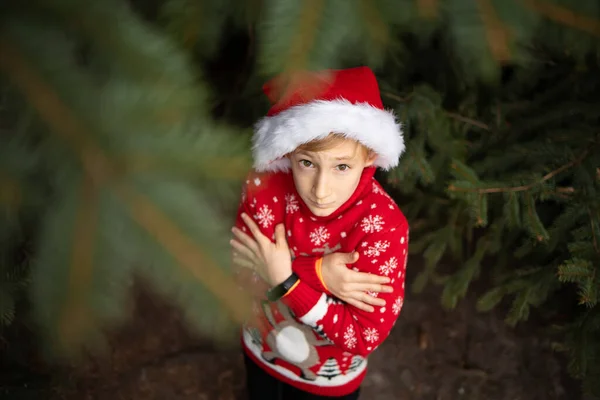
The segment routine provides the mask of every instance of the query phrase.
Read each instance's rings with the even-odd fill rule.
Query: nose
[[[316,176],[313,188],[313,192],[315,199],[319,202],[325,202],[330,195],[330,189],[328,184],[328,180],[326,176],[322,171]]]

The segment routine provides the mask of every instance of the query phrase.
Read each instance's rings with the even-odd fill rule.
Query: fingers
[[[343,296],[347,299],[366,304],[374,306],[378,306],[380,307],[385,306],[386,302],[384,299],[376,297],[364,292],[357,291],[353,291],[348,294],[349,295]],[[349,300],[344,300],[347,301]]]
[[[354,299],[347,299],[349,300],[345,300],[348,304],[353,306],[356,308],[366,312],[372,312],[374,311],[374,307]]]
[[[234,256],[232,259],[234,264],[240,267],[249,269],[254,270],[255,268],[255,264],[246,258],[238,256]]]
[[[383,285],[378,283],[352,283],[352,291],[364,292],[385,293],[393,293],[393,287],[387,285]]]
[[[260,243],[260,242],[264,242],[265,239],[268,239],[261,233],[260,229],[256,223],[252,220],[252,218],[245,213],[242,213],[241,216],[243,220],[250,230],[255,240]]]
[[[347,264],[352,264],[357,262],[359,258],[359,253],[356,251],[354,251],[350,253],[344,253],[343,255],[345,259],[344,263]]]
[[[253,262],[258,263],[260,258],[260,252],[256,249],[252,249],[235,239],[230,239],[230,243],[234,250],[239,254]]]
[[[241,255],[246,258],[250,261],[257,263],[258,261],[257,256],[252,249],[249,248],[245,245],[241,243],[234,239],[233,238],[230,242],[230,243],[235,250]]]
[[[251,250],[256,255],[260,255],[260,250],[257,241],[245,233],[237,227],[233,227],[232,232],[241,244],[242,244]]]
[[[362,292],[360,292],[360,300],[367,304],[368,304],[381,307],[385,306],[386,302],[384,299],[379,298],[372,296],[369,294]]]
[[[285,228],[283,224],[278,224],[275,229],[275,241],[277,246],[280,247],[287,247],[287,242],[285,234]]]
[[[373,285],[383,285],[390,282],[390,278],[385,276],[381,276],[376,274],[354,271],[348,268],[348,281],[353,283]]]

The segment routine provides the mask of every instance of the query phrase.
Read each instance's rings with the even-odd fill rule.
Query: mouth
[[[315,207],[321,209],[326,209],[332,207],[334,203],[333,202],[324,204],[316,203],[318,202],[311,201],[311,202],[314,206]]]

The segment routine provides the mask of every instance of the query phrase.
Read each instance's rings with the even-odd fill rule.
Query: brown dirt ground
[[[503,323],[501,311],[485,314],[474,312],[473,298],[468,298],[452,311],[441,309],[439,289],[430,286],[423,294],[407,296],[403,312],[388,340],[371,357],[369,373],[364,383],[361,399],[368,400],[431,400],[477,399],[496,400],[529,400],[580,399],[576,384],[565,375],[563,363],[551,349],[549,344],[531,322],[513,330]],[[23,396],[10,395],[10,386],[0,391],[0,399],[122,400],[244,400],[244,377],[239,349],[215,351],[207,342],[187,332],[177,313],[154,297],[144,295],[139,297],[135,319],[112,339],[112,352],[106,360],[93,363],[58,380],[52,379],[52,394],[39,391],[37,395]]]

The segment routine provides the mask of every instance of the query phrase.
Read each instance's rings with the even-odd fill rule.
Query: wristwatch
[[[299,279],[296,273],[292,272],[292,274],[285,281],[274,287],[269,289],[266,294],[268,301],[274,302],[282,298],[296,283]]]

